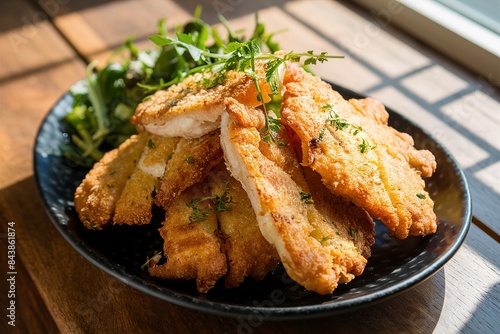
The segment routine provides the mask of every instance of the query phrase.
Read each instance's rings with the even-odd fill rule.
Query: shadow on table
[[[283,8],[286,3],[293,2],[297,0],[278,0],[274,1],[262,0],[254,0],[250,1],[244,0],[210,0],[184,1],[174,0],[177,4],[181,6],[189,13],[194,13],[197,6],[202,5],[202,19],[206,21],[209,24],[215,24],[220,22],[218,19],[218,15],[222,15],[229,20],[231,19],[249,14],[257,13],[269,7],[274,7]]]
[[[492,334],[500,328],[500,319],[498,315],[500,314],[500,281],[491,287],[491,289],[483,294],[482,300],[474,311],[469,317],[469,319],[459,331],[463,333],[473,333],[479,328],[489,328]]]
[[[432,333],[440,317],[444,302],[445,284],[445,268],[439,271],[430,278],[417,286],[390,299],[357,311],[336,316],[313,320],[317,325],[319,322],[321,328],[325,328],[325,333],[334,330],[339,333],[363,333],[369,330],[372,333]],[[307,332],[308,322],[292,322],[294,327],[299,328],[298,332]],[[395,319],[391,322],[389,321],[379,322],[378,319]],[[290,322],[285,325],[289,326]]]

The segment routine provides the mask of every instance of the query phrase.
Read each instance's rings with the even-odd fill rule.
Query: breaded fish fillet
[[[164,224],[159,230],[164,240],[164,255],[167,261],[160,265],[155,265],[149,268],[149,273],[154,277],[163,279],[184,280],[195,279],[198,292],[207,293],[227,271],[227,264],[226,257],[222,250],[222,242],[218,236],[218,224],[216,216],[211,210],[209,201],[201,201],[196,208],[207,212],[204,220],[192,222],[189,217],[193,215],[193,209],[186,205],[192,201],[209,195],[206,191],[206,183],[199,183],[187,189],[172,201],[167,211]]]
[[[322,183],[320,175],[308,167],[304,167],[304,175],[310,190],[315,207],[327,221],[331,223],[333,231],[338,238],[327,237],[328,239],[324,242],[343,243],[352,241],[363,257],[368,259],[371,255],[371,247],[375,241],[375,225],[372,219],[366,211],[356,206],[351,202],[337,195],[332,194],[326,186]],[[359,268],[361,271],[355,275],[360,275],[364,268]],[[338,246],[340,249],[344,246]]]
[[[188,187],[203,180],[211,169],[222,161],[223,155],[220,143],[220,131],[217,130],[195,139],[180,139],[171,157],[168,162],[161,180],[161,184],[157,195],[155,198],[155,203],[160,206],[167,208],[172,200]]]
[[[210,88],[206,88],[208,83],[215,79],[215,75],[210,73],[199,73],[189,76],[180,83],[169,88],[155,93],[151,98],[139,104],[131,121],[139,128],[163,136],[177,136],[185,138],[196,138],[215,130],[220,126],[220,115],[224,109],[224,98],[230,96],[249,106],[257,106],[263,103],[257,99],[258,94],[253,79],[242,72],[228,71],[222,84],[218,84]],[[264,62],[256,62],[256,73],[261,76],[260,85],[265,102],[269,101],[270,88],[264,77]]]
[[[145,133],[133,136],[120,145],[117,149],[107,152],[100,161],[96,163],[76,190],[74,198],[75,208],[81,221],[86,228],[93,229],[102,229],[102,226],[110,224],[113,216],[116,204],[129,177],[133,172],[150,135]]]
[[[265,156],[259,148],[262,141],[259,131],[256,127],[263,123],[258,121],[253,127],[245,121],[242,125],[237,119],[251,120],[255,117],[234,116],[242,112],[258,114],[262,112],[243,106],[233,99],[226,99],[226,112],[222,114],[221,129],[221,142],[228,167],[234,177],[241,182],[250,199],[256,215],[262,235],[275,246],[289,276],[307,289],[322,294],[329,294],[337,287],[339,282],[347,282],[362,271],[367,261],[360,253],[352,241],[344,242],[335,242],[339,237],[328,221],[314,206],[305,180],[296,171],[291,175],[285,171],[290,169],[289,163],[298,167],[298,162],[293,163],[294,152],[283,128],[279,138],[273,143],[280,152],[282,157],[275,151],[267,150],[272,160]]]
[[[230,210],[224,210],[216,213],[219,221],[219,228],[228,263],[228,272],[225,278],[225,286],[229,288],[236,287],[248,276],[258,280],[263,279],[269,271],[275,268],[279,261],[279,257],[276,250],[262,235],[259,229],[256,217],[248,196],[238,181],[231,177],[224,164],[220,164],[219,168],[214,169],[208,178],[208,183],[211,190],[211,195],[221,198],[225,195],[230,197],[233,203],[229,205]]]
[[[150,223],[152,216],[152,211],[153,201],[161,182],[160,179],[163,176],[168,159],[172,154],[179,140],[177,137],[168,138],[155,135],[151,135],[143,151],[136,168],[128,180],[117,202],[113,220],[114,224],[142,225]]]
[[[346,198],[365,210],[373,217],[379,219],[388,227],[390,235],[402,239],[410,234],[416,236],[434,233],[436,229],[436,217],[433,211],[433,201],[425,190],[425,184],[422,177],[431,175],[437,166],[433,156],[429,151],[414,149],[412,138],[408,135],[397,131],[386,124],[388,116],[382,104],[374,99],[354,100],[346,101],[326,83],[305,71],[296,64],[288,63],[284,79],[284,99],[282,111],[283,120],[300,138],[303,156],[302,164],[310,167],[321,175],[324,183],[332,192]]]

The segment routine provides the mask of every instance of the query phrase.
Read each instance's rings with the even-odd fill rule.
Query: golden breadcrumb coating
[[[356,248],[360,252],[362,256],[368,259],[371,255],[371,247],[375,241],[375,235],[374,233],[375,225],[372,219],[366,211],[356,206],[351,202],[337,195],[332,194],[326,186],[322,183],[320,175],[308,167],[304,167],[304,175],[310,190],[315,207],[327,221],[332,223],[335,234],[342,238],[330,238],[332,242],[344,242],[352,240]],[[365,266],[358,268],[356,275],[361,274]]]
[[[302,150],[302,164],[309,166],[320,174],[325,185],[334,193],[344,197],[364,209],[373,217],[379,219],[388,227],[390,235],[402,239],[410,235],[423,235],[434,233],[436,229],[436,217],[433,211],[433,202],[425,188],[425,183],[422,177],[431,175],[437,166],[433,156],[429,151],[414,149],[412,137],[386,125],[388,116],[382,104],[374,99],[354,100],[346,101],[325,82],[305,71],[297,65],[289,63],[285,72],[284,83],[285,90],[282,112],[283,120],[300,138]]]
[[[116,204],[129,177],[133,172],[144,148],[149,138],[149,134],[144,133],[132,136],[117,148],[106,153],[102,159],[96,163],[76,190],[74,198],[75,208],[81,221],[86,228],[93,229],[102,229],[102,226],[110,224],[114,213]]]
[[[194,210],[186,205],[194,199],[209,195],[206,191],[204,182],[190,187],[172,201],[166,213],[165,222],[159,230],[164,242],[164,256],[167,262],[149,267],[149,273],[154,277],[163,279],[184,280],[195,279],[198,292],[207,293],[227,271],[227,264],[226,257],[222,249],[222,242],[217,233],[218,225],[215,213],[207,211],[206,220],[193,222],[189,219]],[[209,201],[203,201],[198,204],[200,210],[210,210]]]
[[[190,186],[203,180],[211,169],[219,164],[223,160],[222,150],[220,146],[220,131],[216,130],[199,138],[191,139],[180,139],[171,157],[168,162],[161,180],[161,184],[157,195],[155,199],[156,204],[167,209],[171,201],[185,189]]]
[[[147,100],[139,104],[131,122],[141,129],[163,136],[177,136],[185,138],[197,138],[220,127],[220,115],[224,109],[223,99],[230,96],[249,106],[257,106],[263,103],[257,99],[258,94],[252,77],[242,72],[228,71],[222,84],[207,88],[207,83],[214,79],[215,75],[208,73],[197,73],[189,76],[180,83],[165,90],[158,91]],[[270,88],[264,77],[265,62],[256,62],[256,73],[262,77],[259,81],[265,103],[269,101]]]
[[[154,198],[161,181],[168,159],[172,154],[178,142],[178,137],[169,138],[152,135],[147,143],[136,167],[127,182],[117,202],[113,219],[114,224],[140,225],[150,223],[152,216],[152,209]]]
[[[267,133],[262,130],[266,125],[262,102],[270,102],[271,89],[265,78],[266,61],[257,61],[255,70],[264,101],[259,100],[255,79],[243,72],[227,71],[221,84],[211,84],[222,77],[210,72],[191,75],[178,84],[157,92],[138,106],[132,120],[140,132],[106,154],[89,172],[75,192],[75,208],[85,228],[100,229],[109,224],[141,225],[151,222],[153,205],[160,205],[165,211],[165,220],[159,232],[164,241],[163,252],[147,263],[149,275],[160,279],[195,280],[199,293],[207,293],[223,277],[226,288],[238,287],[248,276],[260,281],[281,261],[289,276],[308,290],[321,294],[331,294],[341,283],[346,283],[363,273],[375,241],[374,218],[379,219],[386,225],[391,236],[401,239],[434,233],[437,226],[432,200],[426,190],[423,178],[432,176],[436,168],[435,158],[430,151],[415,149],[412,137],[388,126],[389,115],[381,102],[371,98],[346,100],[327,83],[302,69],[297,63],[287,62],[282,85],[283,100],[280,116]]]
[[[259,130],[247,123],[242,125],[238,121],[239,117],[232,116],[243,111],[257,114],[262,112],[254,109],[244,107],[235,100],[228,98],[226,102],[227,113],[222,113],[221,132],[221,141],[227,165],[233,176],[241,182],[249,197],[257,217],[262,235],[275,246],[289,276],[307,289],[322,294],[329,294],[337,287],[339,282],[347,282],[362,272],[367,261],[356,247],[351,238],[344,238],[336,233],[334,225],[316,209],[310,197],[309,189],[300,169],[291,168],[291,166],[299,167],[284,127],[275,142],[269,145],[275,145],[276,149],[263,149],[272,160],[265,156],[259,148],[262,142]],[[294,169],[292,176],[285,171]],[[255,123],[258,127],[262,122]]]
[[[222,164],[209,175],[208,182],[212,196],[222,196],[226,193],[231,199],[232,203],[227,206],[231,209],[227,211],[216,212],[219,223],[219,228],[223,242],[223,247],[225,251],[228,263],[228,272],[225,278],[225,286],[229,288],[236,287],[248,276],[260,281],[267,275],[270,270],[274,269],[279,262],[279,257],[276,250],[262,235],[259,229],[256,217],[247,194],[238,181],[231,177],[224,164]]]

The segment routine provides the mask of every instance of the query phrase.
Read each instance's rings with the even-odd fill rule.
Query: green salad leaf
[[[202,69],[207,65],[205,54],[221,54],[233,43],[241,43],[245,41],[244,36],[237,34],[221,15],[220,19],[226,30],[226,38],[221,37],[218,31],[200,19],[201,7],[197,7],[193,19],[175,30],[175,44],[170,41],[164,19],[159,20],[157,25],[158,35],[150,37],[156,46],[148,50],[139,50],[135,45],[132,38],[126,40],[120,48],[114,52],[114,56],[119,55],[124,59],[117,62],[110,61],[101,69],[93,62],[88,65],[85,78],[71,87],[70,92],[74,100],[72,110],[62,121],[62,131],[68,135],[69,140],[62,148],[62,154],[75,163],[84,167],[90,167],[103,156],[105,152],[116,147],[137,131],[130,122],[130,118],[133,114],[138,103],[157,91],[180,82],[197,68]],[[271,38],[275,35],[265,33],[265,26],[256,19],[256,25],[252,37],[265,47],[269,46],[268,52],[272,52],[279,48],[278,44]],[[210,59],[209,64],[213,63],[216,59]]]
[[[267,110],[273,110],[278,117],[280,101],[279,96],[283,63],[288,60],[299,61],[303,56],[305,65],[323,62],[330,58],[340,58],[323,53],[315,54],[311,51],[300,53],[290,52],[283,56],[272,55],[280,46],[274,39],[275,33],[267,33],[264,24],[256,17],[254,30],[249,40],[235,32],[224,17],[218,17],[226,30],[225,39],[212,27],[200,19],[201,7],[197,7],[193,19],[175,30],[173,38],[168,34],[164,20],[160,20],[157,26],[158,34],[149,37],[156,47],[143,51],[134,46],[133,39],[127,39],[115,54],[127,53],[121,62],[110,62],[102,68],[97,68],[94,62],[88,65],[85,79],[77,83],[69,90],[74,99],[73,109],[63,120],[63,130],[70,138],[62,150],[65,156],[81,166],[90,167],[103,156],[105,152],[118,146],[137,131],[129,120],[139,103],[159,90],[165,89],[180,82],[189,75],[197,72],[210,71],[215,74],[215,79],[207,80],[204,85],[209,88],[223,82],[227,71],[240,71],[251,77],[255,84],[259,100],[264,101],[255,69],[255,59],[269,59],[265,77],[272,89],[271,103],[263,106],[266,123],[263,136],[268,140],[273,140],[273,135],[279,128],[279,121],[275,118],[271,119]]]

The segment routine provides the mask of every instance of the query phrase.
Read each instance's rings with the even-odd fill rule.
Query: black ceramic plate
[[[66,93],[49,113],[40,127],[35,146],[34,166],[36,181],[47,212],[55,226],[71,245],[93,264],[132,287],[151,295],[178,305],[220,315],[255,317],[262,319],[297,319],[335,314],[355,310],[386,299],[418,284],[439,270],[455,253],[463,242],[469,228],[471,217],[470,195],[464,174],[448,151],[422,130],[397,113],[390,110],[390,125],[413,136],[416,147],[429,149],[436,156],[438,167],[436,172],[427,182],[427,189],[435,201],[435,209],[439,222],[437,233],[423,238],[410,237],[402,241],[389,238],[385,227],[376,221],[376,241],[364,273],[349,283],[341,286],[331,295],[319,295],[305,290],[289,278],[281,266],[270,273],[263,281],[257,282],[249,279],[236,289],[227,290],[218,285],[207,294],[197,293],[193,282],[177,282],[156,280],[148,276],[140,267],[154,251],[162,249],[162,240],[157,230],[161,222],[155,221],[149,226],[111,226],[99,232],[85,230],[80,223],[73,207],[73,192],[88,171],[77,167],[59,155],[59,148],[66,139],[60,129],[60,119],[71,110],[72,97]],[[358,98],[362,96],[343,88],[333,85],[345,98]]]

